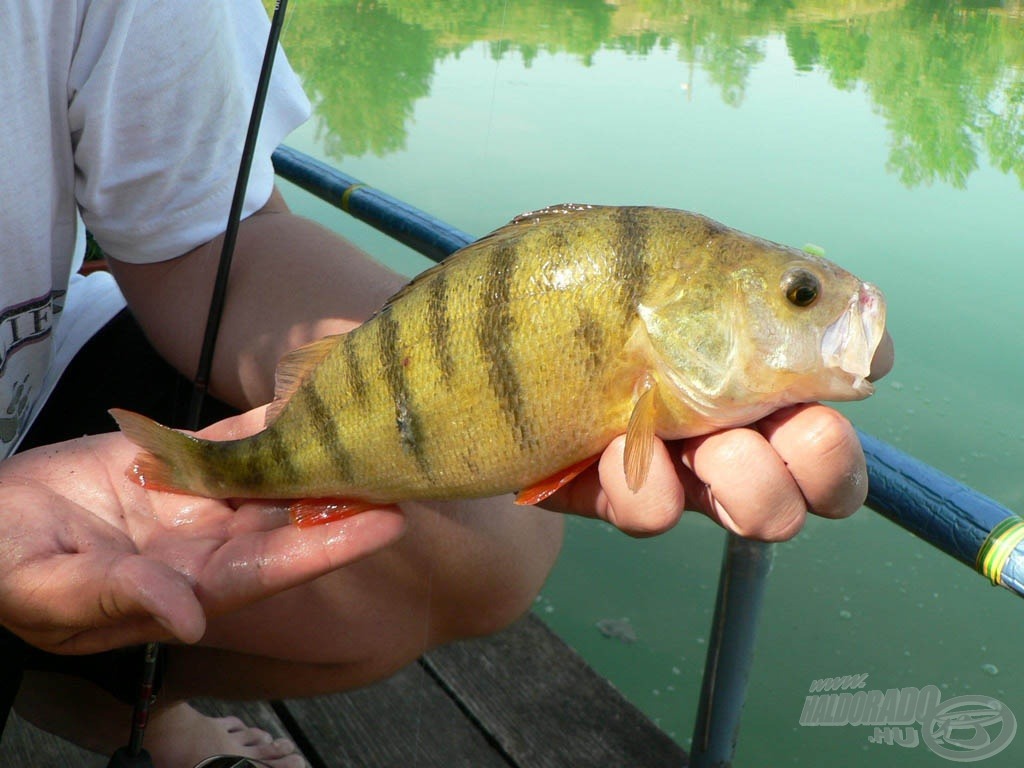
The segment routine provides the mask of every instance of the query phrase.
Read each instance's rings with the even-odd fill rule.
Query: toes
[[[273,740],[268,746],[268,751],[272,750],[276,753],[275,756],[285,756],[297,753],[297,747],[295,743],[289,739],[285,738],[279,738]]]
[[[294,742],[286,738],[278,738],[263,746],[257,751],[256,758],[276,768],[308,768],[308,764],[299,752]]]
[[[270,733],[260,728],[247,725],[238,717],[230,717],[214,718],[215,722],[229,734],[237,750],[245,753],[245,756],[254,758],[267,763],[275,768],[308,768],[308,764],[298,751],[296,744],[288,738],[276,738]]]
[[[275,768],[309,768],[309,765],[300,755],[294,754],[283,758],[269,761],[265,760],[262,761]]]
[[[274,740],[272,735],[266,731],[254,727],[248,729],[243,738],[243,742],[244,746],[251,747],[263,746],[272,744]]]
[[[218,724],[228,733],[233,733],[247,729],[248,727],[242,720],[234,716],[225,716],[227,717],[211,718],[214,722]]]

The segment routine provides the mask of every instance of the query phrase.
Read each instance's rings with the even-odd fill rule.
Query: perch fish
[[[130,473],[144,487],[209,496],[304,500],[292,508],[296,523],[311,523],[375,504],[411,500],[483,497],[519,490],[519,503],[538,503],[596,459],[614,437],[626,433],[625,472],[631,489],[642,487],[651,461],[654,437],[677,439],[753,422],[782,406],[816,400],[858,400],[873,393],[869,377],[873,356],[885,333],[885,302],[879,290],[821,257],[742,233],[698,214],[663,208],[562,205],[524,214],[415,278],[360,327],[301,348],[282,358],[265,429],[248,438],[226,441],[200,440],[126,411],[111,411],[126,436],[143,448]]]

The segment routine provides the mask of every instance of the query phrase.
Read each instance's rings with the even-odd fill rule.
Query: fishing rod
[[[266,46],[255,93],[218,265],[202,344],[186,421],[186,428],[194,430],[200,426],[202,409],[208,390],[217,339],[224,308],[229,275],[258,136],[288,0],[277,0],[272,17]],[[152,760],[143,746],[144,733],[148,723],[150,708],[154,700],[153,688],[161,654],[161,644],[153,642],[145,646],[138,694],[134,709],[128,745],[115,750],[107,768],[152,768]]]
[[[279,40],[288,0],[277,0],[274,11],[251,114],[219,261],[198,365],[186,425],[190,429],[198,428],[202,408],[208,389],[217,338],[224,307],[228,280],[258,134],[269,85],[276,50]]]

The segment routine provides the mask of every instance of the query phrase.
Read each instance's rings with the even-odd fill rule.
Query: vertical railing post
[[[723,768],[732,764],[755,645],[767,576],[771,568],[774,554],[773,544],[745,539],[729,532],[726,541],[696,723],[690,753],[690,768]]]

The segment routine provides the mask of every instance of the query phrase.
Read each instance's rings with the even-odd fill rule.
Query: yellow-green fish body
[[[241,440],[214,442],[188,437],[123,411],[115,414],[126,434],[153,455],[140,461],[140,479],[158,487],[217,497],[294,498],[349,498],[372,502],[486,496],[527,488],[602,451],[614,437],[627,432],[627,472],[635,488],[644,480],[654,434],[669,440],[750,422],[786,404],[821,399],[860,399],[873,390],[865,378],[884,329],[884,303],[878,290],[819,257],[742,234],[696,214],[658,208],[558,206],[522,216],[419,276],[357,330],[314,343],[287,356],[279,366],[277,395],[263,432]]]

